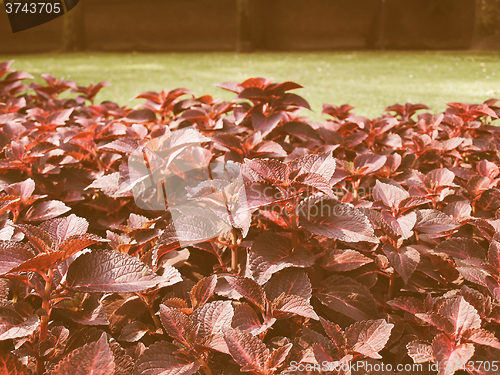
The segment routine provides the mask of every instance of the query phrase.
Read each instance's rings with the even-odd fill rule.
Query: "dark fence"
[[[71,12],[81,11],[85,19],[83,28],[70,31],[82,33],[88,50],[116,51],[231,51],[239,48],[245,50],[320,50],[353,49],[467,49],[472,46],[474,31],[475,0],[211,0],[80,0],[80,4]],[[63,26],[64,20],[60,18],[32,29],[12,34],[5,12],[0,7],[0,53],[21,53],[50,51],[62,49],[63,29],[72,30]]]

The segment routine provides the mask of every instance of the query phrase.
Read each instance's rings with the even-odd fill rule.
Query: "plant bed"
[[[0,374],[238,374],[242,372],[266,374],[498,374],[500,306],[499,130],[492,123],[500,114],[496,99],[480,104],[449,103],[445,113],[429,114],[425,105],[393,105],[375,120],[354,115],[350,106],[324,105],[325,122],[312,122],[301,113],[309,104],[292,90],[302,87],[294,82],[274,83],[261,77],[219,86],[236,94],[232,102],[217,102],[210,96],[194,97],[188,89],[140,94],[145,103],[131,109],[111,102],[93,103],[104,83],[85,87],[44,74],[45,85],[22,83],[33,78],[29,73],[10,71],[11,62],[0,64],[0,343]]]

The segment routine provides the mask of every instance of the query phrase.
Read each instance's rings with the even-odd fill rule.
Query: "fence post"
[[[252,52],[254,48],[252,26],[252,15],[251,8],[252,10],[251,0],[237,0],[237,22],[238,26],[237,39],[237,52]]]
[[[82,0],[74,8],[69,11],[63,16],[62,39],[62,45],[61,47],[64,52],[71,52],[84,50],[86,49],[85,16],[85,10],[84,5],[87,0]]]

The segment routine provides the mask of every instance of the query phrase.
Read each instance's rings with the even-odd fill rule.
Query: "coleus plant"
[[[364,365],[392,364],[385,374],[410,375],[396,365],[428,364],[424,373],[433,375],[498,374],[500,309],[500,197],[498,190],[500,135],[494,121],[500,114],[495,99],[479,104],[450,103],[445,113],[430,114],[424,104],[396,104],[376,119],[357,116],[350,105],[324,105],[325,122],[312,122],[300,111],[310,107],[302,97],[290,91],[302,88],[297,83],[255,78],[220,86],[237,94],[233,101],[220,102],[208,95],[196,96],[185,88],[139,94],[144,101],[133,109],[110,102],[96,103],[96,96],[107,82],[82,86],[45,74],[42,83],[25,83],[32,75],[12,70],[12,61],[0,65],[0,373],[17,374],[240,374],[374,374]],[[163,179],[170,172],[177,188],[165,195],[165,185],[147,191],[146,178]],[[206,165],[210,176],[180,168],[179,158],[187,165]],[[149,172],[142,176],[132,160],[142,155]],[[186,201],[197,208],[174,215]],[[188,175],[195,183],[189,186],[182,183]],[[147,192],[138,205],[137,192]]]

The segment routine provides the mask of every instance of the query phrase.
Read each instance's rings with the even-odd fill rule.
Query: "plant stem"
[[[388,291],[386,301],[390,301],[393,297],[395,289],[395,282],[397,277],[397,273],[393,273],[390,275]],[[384,312],[386,311],[387,307],[387,302],[384,306]]]
[[[140,299],[146,307],[148,311],[149,312],[155,326],[155,331],[162,330],[166,335],[166,333],[162,324],[160,320],[156,314],[154,309],[151,303],[150,298],[138,292],[136,294]]]
[[[46,310],[47,315],[42,316],[41,320],[40,341],[41,342],[45,341],[47,337],[48,327],[50,312],[50,296],[52,289],[52,284],[53,272],[52,268],[49,268],[46,280],[44,292],[42,296],[42,309]]]
[[[210,368],[209,368],[208,364],[203,358],[199,358],[200,363],[201,362],[204,374],[207,375],[213,375],[213,374]]]
[[[294,251],[297,245],[298,241],[298,235],[297,231],[298,227],[297,224],[296,209],[296,205],[294,205],[291,210],[290,213],[290,220],[292,232],[292,252]]]
[[[352,182],[353,190],[353,201],[357,200],[358,196],[358,188],[360,184],[360,180],[355,180]]]
[[[50,321],[50,297],[52,289],[53,269],[49,268],[48,272],[45,279],[45,287],[44,291],[42,295],[42,308],[47,313],[41,317],[40,331],[39,338],[39,343],[45,342],[47,338],[49,319]],[[42,375],[45,371],[45,367],[43,358],[37,357],[37,374]]]
[[[234,227],[232,230],[232,235],[231,256],[231,270],[234,272],[238,272],[238,250],[237,235],[236,230]]]

